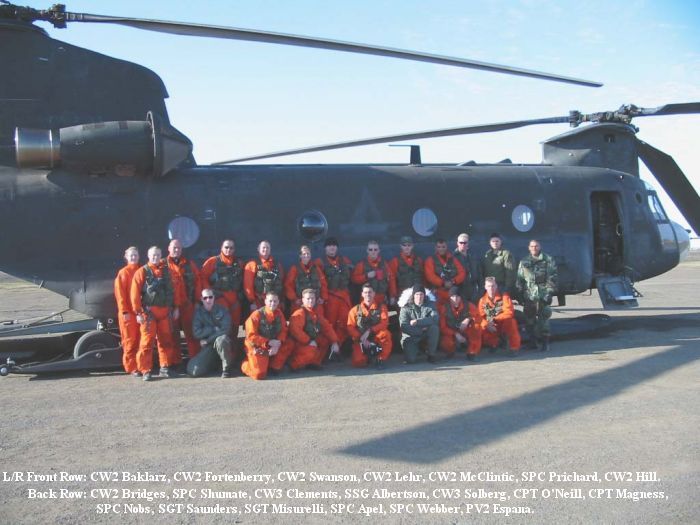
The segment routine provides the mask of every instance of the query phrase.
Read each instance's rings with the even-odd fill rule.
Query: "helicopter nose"
[[[677,239],[679,251],[679,262],[683,261],[688,257],[690,250],[690,239],[689,232],[680,225],[678,223],[672,222],[672,225]]]

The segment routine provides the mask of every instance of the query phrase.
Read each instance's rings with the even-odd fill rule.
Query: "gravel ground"
[[[700,302],[694,292],[700,279],[700,262],[690,259],[669,274],[637,285],[644,296],[637,311],[613,313],[612,332],[604,336],[555,342],[551,353],[529,352],[513,360],[499,354],[485,354],[476,365],[459,360],[405,367],[396,355],[384,371],[351,369],[348,363],[330,364],[321,372],[305,372],[257,382],[244,377],[158,380],[147,384],[118,373],[41,378],[18,375],[0,378],[4,407],[0,438],[0,523],[355,523],[359,515],[383,523],[698,523],[700,396],[698,392],[700,341]],[[0,319],[31,312],[61,310],[61,298],[3,276],[0,280]],[[568,318],[598,311],[598,296],[575,296],[555,317]]]

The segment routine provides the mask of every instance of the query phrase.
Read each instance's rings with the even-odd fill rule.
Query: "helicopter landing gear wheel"
[[[108,332],[97,330],[93,330],[82,335],[75,344],[73,355],[75,359],[76,359],[88,352],[96,350],[111,349],[119,345],[117,338]]]
[[[0,376],[4,377],[8,375],[9,373],[9,368],[6,366],[4,365],[0,367]]]

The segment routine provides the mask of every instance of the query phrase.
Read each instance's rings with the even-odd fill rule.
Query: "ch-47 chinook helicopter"
[[[667,218],[654,190],[639,178],[638,157],[647,165],[696,231],[700,231],[700,198],[672,158],[636,138],[635,117],[700,113],[700,103],[669,104],[650,109],[628,105],[614,111],[586,114],[573,111],[566,116],[445,129],[337,143],[227,161],[208,166],[196,165],[190,140],[170,124],[164,101],[167,94],[160,78],[147,68],[54,40],[34,23],[41,20],[63,28],[69,22],[109,23],[181,35],[248,40],[408,59],[595,87],[601,85],[591,81],[465,59],[353,43],[251,30],[144,19],[70,13],[61,4],[44,11],[5,3],[0,4],[0,218],[3,230],[0,246],[0,270],[64,295],[72,308],[108,325],[117,313],[111,286],[125,246],[161,244],[168,238],[180,238],[190,257],[200,262],[227,237],[235,237],[239,255],[252,255],[259,239],[270,239],[276,256],[285,264],[296,261],[299,245],[321,242],[328,234],[340,237],[344,253],[354,260],[362,259],[368,239],[377,239],[390,254],[407,232],[417,236],[417,252],[430,253],[436,239],[467,231],[476,239],[485,240],[491,231],[504,232],[514,253],[525,253],[529,238],[538,237],[559,265],[559,304],[565,304],[565,296],[598,287],[605,307],[636,305],[633,282],[659,275],[675,267],[690,245],[687,232]],[[544,142],[542,164],[422,164],[418,148],[412,145],[410,164],[264,165],[226,165],[234,162],[367,144],[498,131],[550,123],[568,123],[573,129]],[[118,346],[110,334],[90,330],[74,346],[74,360],[25,368],[28,373],[119,365],[120,359],[104,349]],[[275,203],[273,214],[259,204],[264,199]],[[35,332],[12,330],[13,337]],[[66,331],[62,326],[40,330]]]

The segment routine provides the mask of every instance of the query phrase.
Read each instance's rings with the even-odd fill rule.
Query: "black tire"
[[[111,349],[117,347],[119,343],[118,339],[113,335],[108,332],[97,330],[93,330],[82,335],[75,344],[73,354],[76,359],[90,351],[106,349]]]

